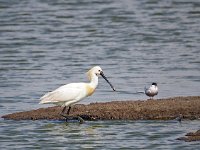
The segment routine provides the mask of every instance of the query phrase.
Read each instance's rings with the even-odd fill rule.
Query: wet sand
[[[136,100],[122,101],[116,101],[101,103],[92,103],[87,105],[81,104],[74,105],[71,110],[70,115],[73,116],[81,116],[85,120],[171,120],[177,118],[181,113],[182,119],[191,119],[191,120],[200,118],[200,96],[189,96],[187,97],[176,97],[164,99],[148,100],[140,100],[134,101]],[[54,107],[42,108],[35,110],[28,111],[22,112],[18,112],[2,116],[2,118],[6,119],[21,120],[39,120],[43,119],[52,120],[64,120],[65,118],[60,115],[62,108],[57,106]]]

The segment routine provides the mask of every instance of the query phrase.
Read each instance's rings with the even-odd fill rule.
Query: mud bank
[[[196,141],[200,141],[200,130],[197,130],[199,131],[187,133],[185,136],[186,137],[182,137],[176,139],[178,140],[182,140],[186,142]]]
[[[81,116],[85,120],[169,120],[177,118],[181,114],[183,119],[196,119],[200,118],[200,96],[189,96],[187,97],[176,97],[164,99],[148,100],[140,100],[134,101],[136,100],[122,101],[115,101],[103,103],[92,103],[87,105],[79,104],[72,107],[70,114],[72,116]],[[62,109],[63,108],[55,106],[57,107],[40,108],[40,109],[22,112],[18,112],[2,116],[2,118],[6,119],[21,120],[39,120],[43,119],[52,120],[64,120],[65,118],[59,115]]]

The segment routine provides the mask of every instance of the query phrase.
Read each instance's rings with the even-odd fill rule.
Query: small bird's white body
[[[95,66],[97,67],[94,67],[87,72],[88,77],[90,81],[89,83],[72,83],[64,85],[51,92],[47,93],[43,96],[40,99],[40,104],[46,104],[50,103],[55,104],[61,106],[70,106],[93,94],[95,90],[98,85],[98,76],[101,75],[105,78],[106,78],[103,74],[102,70],[99,66]],[[114,91],[114,89],[107,79],[105,80],[110,84],[113,89]]]
[[[145,87],[145,94],[151,98],[152,98],[156,95],[158,94],[158,88],[156,83],[152,83],[152,85],[148,88]]]

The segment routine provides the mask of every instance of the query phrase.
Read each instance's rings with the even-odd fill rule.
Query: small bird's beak
[[[100,74],[107,82],[111,87],[113,90],[113,91],[117,91],[116,90],[114,87],[109,81],[103,73],[101,70]]]

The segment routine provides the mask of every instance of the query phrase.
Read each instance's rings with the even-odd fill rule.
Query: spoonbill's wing
[[[60,103],[74,100],[78,99],[81,95],[81,94],[83,91],[83,89],[81,85],[79,86],[75,84],[74,85],[72,84],[68,84],[70,85],[66,85],[62,86],[55,90],[51,92],[46,93],[45,95],[40,98],[40,104],[49,103]]]

